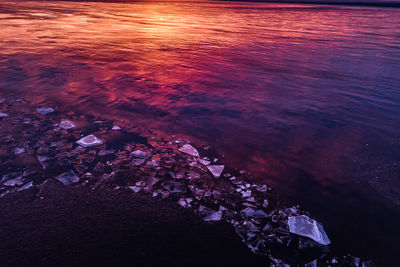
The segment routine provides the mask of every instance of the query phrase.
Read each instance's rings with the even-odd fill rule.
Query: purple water
[[[400,217],[400,9],[382,8],[223,2],[140,2],[128,4],[110,3],[3,1],[0,5],[0,88],[2,97],[27,99],[37,105],[57,105],[63,110],[77,110],[122,120],[129,120],[171,134],[182,134],[209,144],[225,157],[223,162],[238,169],[249,169],[254,175],[254,179],[269,184],[281,194],[283,202],[301,205],[323,223],[334,244],[332,249],[365,257],[387,266],[395,262],[400,249],[398,244]]]

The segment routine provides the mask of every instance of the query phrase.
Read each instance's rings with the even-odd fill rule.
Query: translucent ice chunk
[[[331,243],[321,224],[305,215],[299,215],[301,216],[297,216],[289,217],[288,219],[289,231],[292,233],[303,236],[308,237],[319,243],[323,245],[328,245]]]

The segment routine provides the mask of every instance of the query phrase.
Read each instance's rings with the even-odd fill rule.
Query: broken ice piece
[[[23,184],[22,176],[20,172],[12,172],[14,173],[10,173],[5,175],[4,174],[1,180],[2,184],[8,186],[12,186],[19,185]]]
[[[190,144],[186,144],[184,145],[180,148],[178,150],[182,152],[193,156],[198,157],[199,155],[198,151],[192,146]]]
[[[75,173],[74,171],[70,170],[66,172],[59,175],[54,178],[61,182],[65,185],[67,185],[79,182],[79,178]]]
[[[213,174],[213,176],[217,178],[220,177],[224,169],[224,165],[208,165],[207,167],[209,171]]]
[[[39,162],[43,168],[44,169],[46,169],[48,167],[48,163],[45,163],[50,160],[52,159],[46,156],[37,156],[37,158]]]
[[[132,165],[134,166],[138,166],[142,165],[145,161],[145,159],[139,158],[135,159],[132,160]]]
[[[137,158],[141,158],[146,159],[150,158],[153,156],[149,153],[145,152],[141,150],[136,150],[131,153],[130,154],[135,157]]]
[[[3,185],[8,186],[12,186],[21,185],[23,184],[23,180],[22,177],[20,177],[10,180],[7,181],[3,183]]]
[[[148,178],[144,178],[144,181],[147,185],[152,186],[159,182],[160,180],[159,178],[153,177],[146,177]]]
[[[187,189],[186,188],[185,184],[179,182],[173,181],[169,181],[162,184],[162,187],[171,193],[179,193],[186,192]]]
[[[193,198],[181,198],[178,200],[178,204],[185,208],[187,208],[191,207],[191,204],[190,204],[193,200]]]
[[[241,209],[241,213],[245,215],[245,217],[253,218],[264,219],[268,217],[268,215],[262,210],[256,210],[253,208],[249,207],[242,210]]]
[[[250,190],[246,190],[248,191],[244,191],[242,194],[242,195],[244,198],[251,197],[252,191]]]
[[[112,128],[112,130],[121,130],[121,127],[120,127],[116,125],[115,124]]]
[[[0,118],[7,117],[8,115],[8,114],[0,112]]]
[[[331,243],[321,224],[305,215],[298,216],[288,217],[289,232],[302,236],[308,237],[317,242],[323,245],[328,245]]]
[[[21,191],[31,188],[33,186],[33,182],[31,181],[27,183],[18,189],[17,191]]]
[[[62,128],[67,130],[68,129],[74,128],[75,126],[75,124],[70,121],[66,120],[62,121],[61,121],[59,125]]]
[[[217,221],[221,220],[223,211],[219,210],[220,211],[216,211],[214,210],[201,205],[200,204],[198,211],[198,215],[205,221]]]
[[[129,186],[129,190],[130,188],[134,193],[138,193],[142,188],[143,187],[133,186]]]
[[[268,190],[268,186],[264,184],[261,186],[257,186],[256,189],[257,191],[262,192],[266,192]]]
[[[21,154],[25,152],[25,148],[16,147],[14,150],[14,154],[16,155]]]
[[[200,159],[202,158],[198,159],[199,162],[204,165],[209,165],[211,162],[208,160],[204,158],[205,159]]]
[[[76,143],[84,147],[89,147],[103,144],[103,142],[98,138],[92,134],[89,135],[84,137],[77,141]]]
[[[36,111],[41,114],[44,115],[54,112],[54,109],[50,107],[44,107],[40,108],[37,108]]]
[[[267,208],[269,204],[269,201],[266,199],[264,199],[262,206],[265,208]]]

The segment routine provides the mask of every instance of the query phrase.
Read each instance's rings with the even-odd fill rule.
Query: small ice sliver
[[[44,115],[54,112],[54,109],[50,107],[40,107],[42,108],[37,108],[36,111],[40,114]]]
[[[293,216],[288,218],[289,232],[302,236],[308,237],[317,242],[323,245],[328,245],[331,243],[321,224],[305,215],[298,216]]]
[[[8,115],[8,114],[0,112],[0,118],[7,117]]]
[[[59,126],[62,128],[67,130],[68,129],[74,128],[75,126],[75,124],[70,121],[66,120],[64,120],[60,122]]]
[[[89,135],[84,137],[77,141],[76,143],[84,147],[89,147],[103,144],[103,142],[98,138],[92,134]]]

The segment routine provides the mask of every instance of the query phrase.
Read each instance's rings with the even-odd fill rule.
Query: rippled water
[[[338,249],[347,251],[383,262],[392,262],[398,254],[400,186],[400,9],[249,3],[212,2],[140,2],[131,4],[64,2],[17,2],[3,1],[0,5],[0,88],[2,96],[28,99],[37,104],[56,104],[63,110],[78,110],[136,122],[169,133],[183,134],[208,143],[225,155],[224,162],[240,169],[250,169],[255,175],[255,179],[267,182],[278,190],[286,202],[299,203],[324,223]]]

